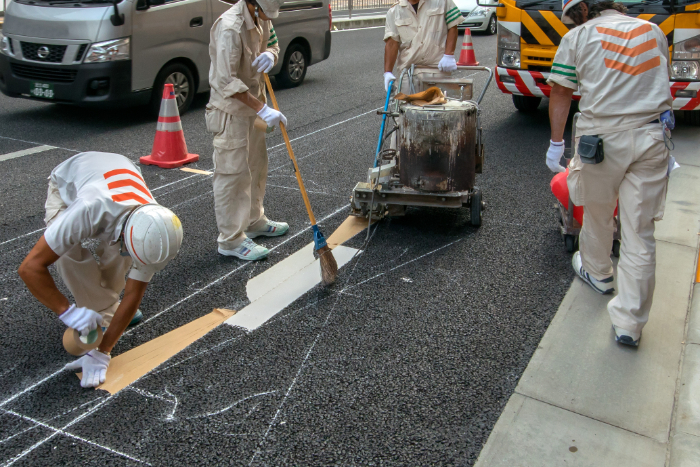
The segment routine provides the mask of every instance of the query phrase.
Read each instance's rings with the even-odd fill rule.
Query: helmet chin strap
[[[125,218],[123,222],[121,227],[121,231],[119,236],[120,248],[120,256],[127,257],[131,256],[125,246],[124,241],[124,235],[127,223],[130,218],[137,210],[145,205],[137,206],[132,209]]]

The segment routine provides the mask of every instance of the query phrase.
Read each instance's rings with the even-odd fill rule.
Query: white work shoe
[[[253,261],[266,258],[269,253],[268,249],[257,244],[248,238],[246,238],[241,245],[231,250],[226,250],[219,247],[218,252],[223,255],[228,256],[233,256],[244,260]]]
[[[580,250],[574,253],[572,260],[572,265],[577,275],[597,292],[601,294],[609,294],[614,292],[613,283],[614,278],[611,276],[602,280],[598,280],[590,276],[583,268],[580,254]]]
[[[283,235],[288,232],[289,226],[287,223],[271,221],[272,220],[267,220],[265,226],[260,230],[245,232],[246,236],[250,238],[255,238],[261,236],[274,237]]]
[[[625,345],[636,347],[638,346],[641,336],[641,332],[637,333],[623,329],[615,325],[612,325],[616,335],[615,340],[619,343]]]

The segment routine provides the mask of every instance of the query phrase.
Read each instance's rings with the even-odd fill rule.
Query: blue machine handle
[[[386,114],[390,102],[390,98],[393,84],[395,80],[391,80],[389,83],[384,109],[384,113],[382,121],[378,143],[373,167],[375,168],[378,167],[379,155],[382,145],[384,134],[387,115]]]

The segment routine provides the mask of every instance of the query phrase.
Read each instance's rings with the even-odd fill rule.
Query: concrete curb
[[[339,30],[354,29],[384,26],[386,17],[385,15],[367,16],[364,17],[360,16],[350,19],[343,18],[339,19],[334,19],[332,25],[333,25],[332,30]]]

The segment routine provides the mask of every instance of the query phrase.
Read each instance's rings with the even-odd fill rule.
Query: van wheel
[[[513,94],[512,97],[514,105],[518,111],[525,113],[531,113],[536,111],[541,101],[541,97],[526,96],[522,96]]]
[[[165,84],[173,84],[179,113],[181,115],[188,109],[192,102],[196,91],[194,78],[190,69],[186,65],[179,63],[174,63],[164,67],[159,73],[156,78],[152,93],[150,106],[151,112],[155,115],[159,114],[163,91]]]
[[[280,73],[276,75],[276,79],[281,86],[289,88],[299,86],[304,80],[308,64],[308,55],[306,49],[300,44],[293,44],[288,47],[286,52]]]

